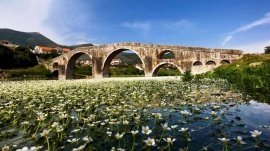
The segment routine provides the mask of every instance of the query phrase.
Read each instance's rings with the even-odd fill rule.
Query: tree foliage
[[[21,68],[33,67],[34,66],[38,64],[35,54],[32,53],[29,47],[18,47],[14,50],[2,45],[0,45],[0,68],[3,69]]]
[[[256,55],[245,55],[243,59],[242,59],[237,63],[233,64],[223,65],[215,69],[212,73],[208,74],[208,76],[211,75],[211,77],[218,78],[227,79],[228,81],[239,89],[251,95],[260,99],[266,100],[270,103],[270,57],[266,56]]]
[[[270,46],[266,46],[268,47],[265,47],[265,54],[270,54]]]

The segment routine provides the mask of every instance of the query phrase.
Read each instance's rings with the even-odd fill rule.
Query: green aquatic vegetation
[[[248,107],[243,99],[241,94],[233,91],[228,88],[228,83],[224,80],[217,80],[203,79],[192,83],[187,83],[180,80],[156,80],[124,81],[110,81],[98,82],[86,80],[62,81],[31,81],[1,82],[0,89],[0,133],[0,147],[5,149],[9,147],[12,150],[36,147],[36,149],[59,150],[173,150],[202,150],[206,148],[217,150],[227,150],[234,149],[239,147],[244,150],[256,146],[264,149],[269,147],[268,123],[264,121],[260,122],[261,127],[256,123],[246,123],[247,120],[241,109]],[[10,133],[10,128],[13,129],[14,135],[4,135]],[[245,125],[250,126],[245,129]]]

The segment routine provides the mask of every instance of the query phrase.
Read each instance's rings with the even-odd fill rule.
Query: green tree
[[[13,56],[14,55],[14,51],[11,49],[5,46],[1,45],[0,46],[0,68],[3,69],[9,69],[14,67]]]
[[[266,46],[268,47],[265,47],[265,54],[270,54],[270,46]]]
[[[31,52],[30,48],[26,47],[17,47],[15,50],[14,57],[13,55],[14,60],[15,64],[14,62],[14,67],[17,68],[23,68],[32,67],[38,64],[37,60],[36,55]]]
[[[190,82],[193,78],[193,74],[192,76],[191,71],[185,71],[183,75],[182,81],[183,80],[185,82]]]

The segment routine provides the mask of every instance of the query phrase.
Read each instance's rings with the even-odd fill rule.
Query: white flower
[[[215,111],[211,111],[211,114],[212,116],[216,116],[217,114]]]
[[[171,130],[171,129],[168,125],[168,123],[163,123],[165,124],[161,124],[164,130]]]
[[[39,134],[43,137],[48,137],[49,133],[51,130],[52,129],[46,130],[48,129],[44,129],[42,133]]]
[[[187,128],[182,128],[178,131],[183,132],[185,132],[189,129]]]
[[[2,149],[2,151],[9,151],[9,146],[4,146]]]
[[[18,149],[15,151],[37,151],[43,147],[44,146],[36,146],[38,147],[34,146],[32,147],[30,147],[30,149],[27,147],[23,147],[22,149]]]
[[[178,125],[172,125],[171,128],[174,129],[178,127]]]
[[[22,149],[18,149],[15,151],[29,151],[31,150],[27,147],[23,147]]]
[[[115,135],[116,139],[121,139],[123,137],[124,133],[120,134],[118,133]]]
[[[253,130],[255,131],[250,131],[252,137],[256,137],[260,136],[262,132],[257,130]]]
[[[169,137],[165,139],[164,137],[163,140],[167,142],[169,144],[173,144],[173,143],[176,139],[175,138],[173,139]]]
[[[237,136],[236,140],[238,144],[246,144],[243,140],[242,142],[242,137],[241,136]]]
[[[70,132],[75,133],[76,133],[80,131],[80,129],[75,129]]]
[[[93,142],[93,139],[90,137],[85,136],[84,138],[83,136],[83,141],[88,142]]]
[[[78,141],[79,139],[74,138],[72,139],[68,139],[67,142],[74,143]]]
[[[187,115],[185,116],[189,115],[193,115],[191,113],[186,110],[182,111],[181,112],[182,115]]]
[[[225,143],[229,141],[231,139],[223,138],[218,138],[219,140]]]
[[[43,147],[44,146],[36,146],[38,147],[34,146],[29,148],[31,149],[29,150],[33,151],[37,151]]]
[[[59,133],[63,131],[64,130],[62,126],[60,125],[56,127],[56,132]]]
[[[148,135],[153,131],[149,129],[149,126],[142,126],[142,133]]]
[[[105,133],[110,137],[112,134],[112,132],[108,131]]]
[[[140,131],[137,130],[135,131],[131,131],[132,136],[133,135],[135,135]]]
[[[86,145],[86,144],[82,145],[80,147],[76,148],[75,148],[71,151],[80,151],[84,149]]]
[[[148,137],[148,139],[143,141],[149,146],[154,146],[155,144],[155,140],[151,138]]]
[[[57,122],[52,122],[54,123],[50,126],[53,128],[57,127],[59,123]]]
[[[124,120],[123,123],[125,125],[129,124],[130,123],[126,120]]]

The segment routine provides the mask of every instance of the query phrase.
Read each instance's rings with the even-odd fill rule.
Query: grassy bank
[[[229,64],[221,66],[215,69],[211,72],[206,73],[204,77],[217,78],[219,78],[226,79],[238,89],[248,94],[257,99],[264,100],[268,102],[270,102],[270,55],[268,54],[256,55],[246,54],[248,55],[244,55],[242,59],[232,64]]]
[[[30,68],[20,69],[19,69],[1,70],[1,79],[4,80],[28,80],[51,79],[53,78],[53,76],[50,71],[46,69],[43,65],[38,65]]]

